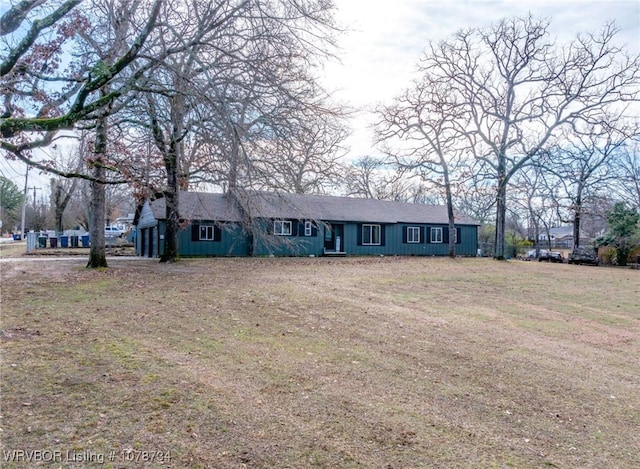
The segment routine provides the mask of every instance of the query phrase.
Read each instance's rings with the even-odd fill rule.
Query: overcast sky
[[[619,38],[631,51],[640,52],[640,0],[576,0],[572,1],[512,0],[334,0],[337,7],[336,16],[338,23],[349,30],[339,38],[339,62],[334,61],[325,66],[326,87],[335,91],[338,99],[361,111],[350,123],[354,133],[347,143],[351,147],[350,158],[377,154],[371,143],[372,135],[367,126],[373,121],[369,111],[379,102],[388,102],[408,84],[420,55],[429,40],[445,39],[461,28],[489,25],[504,17],[519,16],[531,14],[552,19],[551,32],[561,41],[571,39],[579,31],[598,30],[607,19],[614,20],[621,30]],[[12,179],[22,188],[24,181],[24,165],[17,162],[1,165],[3,174]],[[43,177],[37,185],[46,184],[47,178]]]
[[[576,0],[570,1],[512,0],[334,0],[337,7],[336,18],[341,25],[349,29],[339,40],[340,48],[339,52],[340,62],[332,62],[325,68],[327,88],[336,90],[336,97],[361,111],[351,122],[354,133],[348,143],[351,148],[349,157],[356,158],[369,154],[378,154],[371,146],[372,135],[367,126],[373,121],[369,110],[378,103],[389,101],[408,85],[417,63],[428,41],[446,39],[462,28],[490,25],[505,17],[532,15],[551,19],[550,32],[561,42],[572,39],[578,32],[597,31],[608,20],[614,20],[620,29],[619,38],[631,51],[640,52],[640,0]]]

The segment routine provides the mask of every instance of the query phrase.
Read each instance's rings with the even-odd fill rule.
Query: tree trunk
[[[64,229],[62,219],[63,219],[64,209],[59,207],[56,207],[55,212],[55,230],[57,235],[59,236],[63,233]]]
[[[178,243],[179,219],[179,199],[178,170],[176,150],[175,146],[172,144],[168,155],[165,156],[165,165],[167,173],[167,188],[164,192],[166,208],[166,227],[164,237],[164,249],[159,262],[175,262],[179,260]]]
[[[540,224],[537,218],[533,218],[534,216],[533,214],[532,216],[532,221],[534,229],[534,241],[536,258],[539,257],[540,251],[539,242],[540,244]]]
[[[231,123],[232,127],[231,134],[231,150],[229,156],[229,165],[228,184],[228,188],[230,193],[234,193],[238,187],[238,167],[240,158],[239,157],[240,149],[239,136],[236,128],[233,123]]]
[[[63,225],[62,221],[64,210],[66,207],[66,203],[63,207],[63,189],[60,181],[53,180],[52,185],[53,199],[55,222],[55,230],[58,237],[62,235],[63,229]]]
[[[574,244],[573,242],[574,249],[580,247],[580,236],[581,214],[582,209],[581,194],[581,188],[579,187],[574,209],[573,232],[573,236]]]
[[[171,116],[172,126],[168,148],[164,146],[163,158],[167,175],[167,187],[164,192],[166,208],[166,225],[164,237],[164,249],[159,262],[177,262],[179,258],[178,238],[179,228],[179,192],[180,188],[179,181],[180,164],[183,153],[182,140],[184,136],[185,104],[183,96],[179,95],[173,98],[171,102]],[[176,82],[176,89],[183,89],[182,79],[178,78]]]
[[[91,189],[91,199],[89,204],[90,212],[90,248],[89,259],[86,268],[108,268],[106,257],[104,225],[105,221],[105,185],[96,181],[92,181],[90,185]],[[107,126],[107,119],[106,114],[98,119],[96,127],[96,138],[94,152],[95,163],[93,169],[93,176],[98,180],[104,180],[105,176],[105,170],[103,166],[103,159],[106,152]]]
[[[456,253],[455,246],[457,240],[456,236],[455,219],[453,207],[452,194],[449,178],[449,175],[445,165],[443,165],[444,169],[444,178],[446,197],[449,228],[449,247],[448,256],[451,258],[455,258]]]
[[[506,218],[506,179],[504,175],[501,175],[498,180],[498,184],[496,202],[497,202],[496,215],[496,225],[495,242],[494,259],[499,260],[505,260],[505,240]]]
[[[63,216],[72,194],[75,190],[77,179],[74,179],[68,191],[65,191],[61,181],[57,180],[53,181],[53,192],[55,219],[55,229],[58,236],[62,235],[63,229]]]

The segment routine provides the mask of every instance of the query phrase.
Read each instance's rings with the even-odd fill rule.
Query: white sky
[[[339,40],[339,64],[336,60],[325,67],[326,85],[330,90],[336,90],[335,97],[360,111],[351,122],[353,134],[348,143],[351,149],[349,158],[379,154],[372,146],[372,133],[367,127],[374,121],[370,110],[379,102],[389,102],[409,84],[419,58],[428,41],[446,39],[461,28],[489,25],[505,17],[532,15],[551,19],[550,33],[561,42],[572,39],[578,32],[598,31],[606,20],[614,20],[621,30],[618,37],[620,43],[626,44],[630,51],[640,52],[640,0],[554,0],[333,0],[337,8],[336,18],[340,25],[349,29]]]
[[[378,154],[372,146],[372,133],[367,127],[373,120],[370,111],[377,103],[388,102],[408,85],[417,62],[428,41],[445,39],[461,28],[489,25],[504,17],[532,15],[552,18],[551,32],[561,41],[573,38],[578,31],[598,30],[607,19],[615,20],[620,30],[619,39],[633,52],[640,53],[640,0],[501,0],[334,0],[337,8],[336,19],[341,26],[349,30],[339,38],[339,51],[340,63],[333,61],[325,66],[326,87],[335,91],[335,97],[360,111],[350,122],[354,133],[347,143],[351,149],[349,158]],[[23,188],[25,166],[20,162],[1,163],[2,173]],[[38,186],[46,188],[47,176],[31,180]]]

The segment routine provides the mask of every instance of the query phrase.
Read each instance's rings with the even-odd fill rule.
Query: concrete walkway
[[[51,256],[41,255],[39,256],[30,256],[14,257],[0,258],[0,263],[22,263],[41,262],[64,261],[78,261],[78,263],[85,263],[89,260],[87,256],[81,256],[77,255],[73,256]],[[135,256],[107,256],[107,261],[108,263],[124,261],[142,261],[144,260],[158,262],[158,259]]]

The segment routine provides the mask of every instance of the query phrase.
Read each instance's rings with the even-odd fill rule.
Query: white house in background
[[[559,227],[551,228],[547,231],[542,228],[539,234],[539,241],[547,241],[549,240],[557,242],[567,241],[568,242],[573,240],[573,226],[569,225]]]
[[[133,228],[133,224],[135,215],[134,213],[130,213],[126,216],[120,217],[116,219],[113,223],[113,224],[121,229],[126,232]]]

